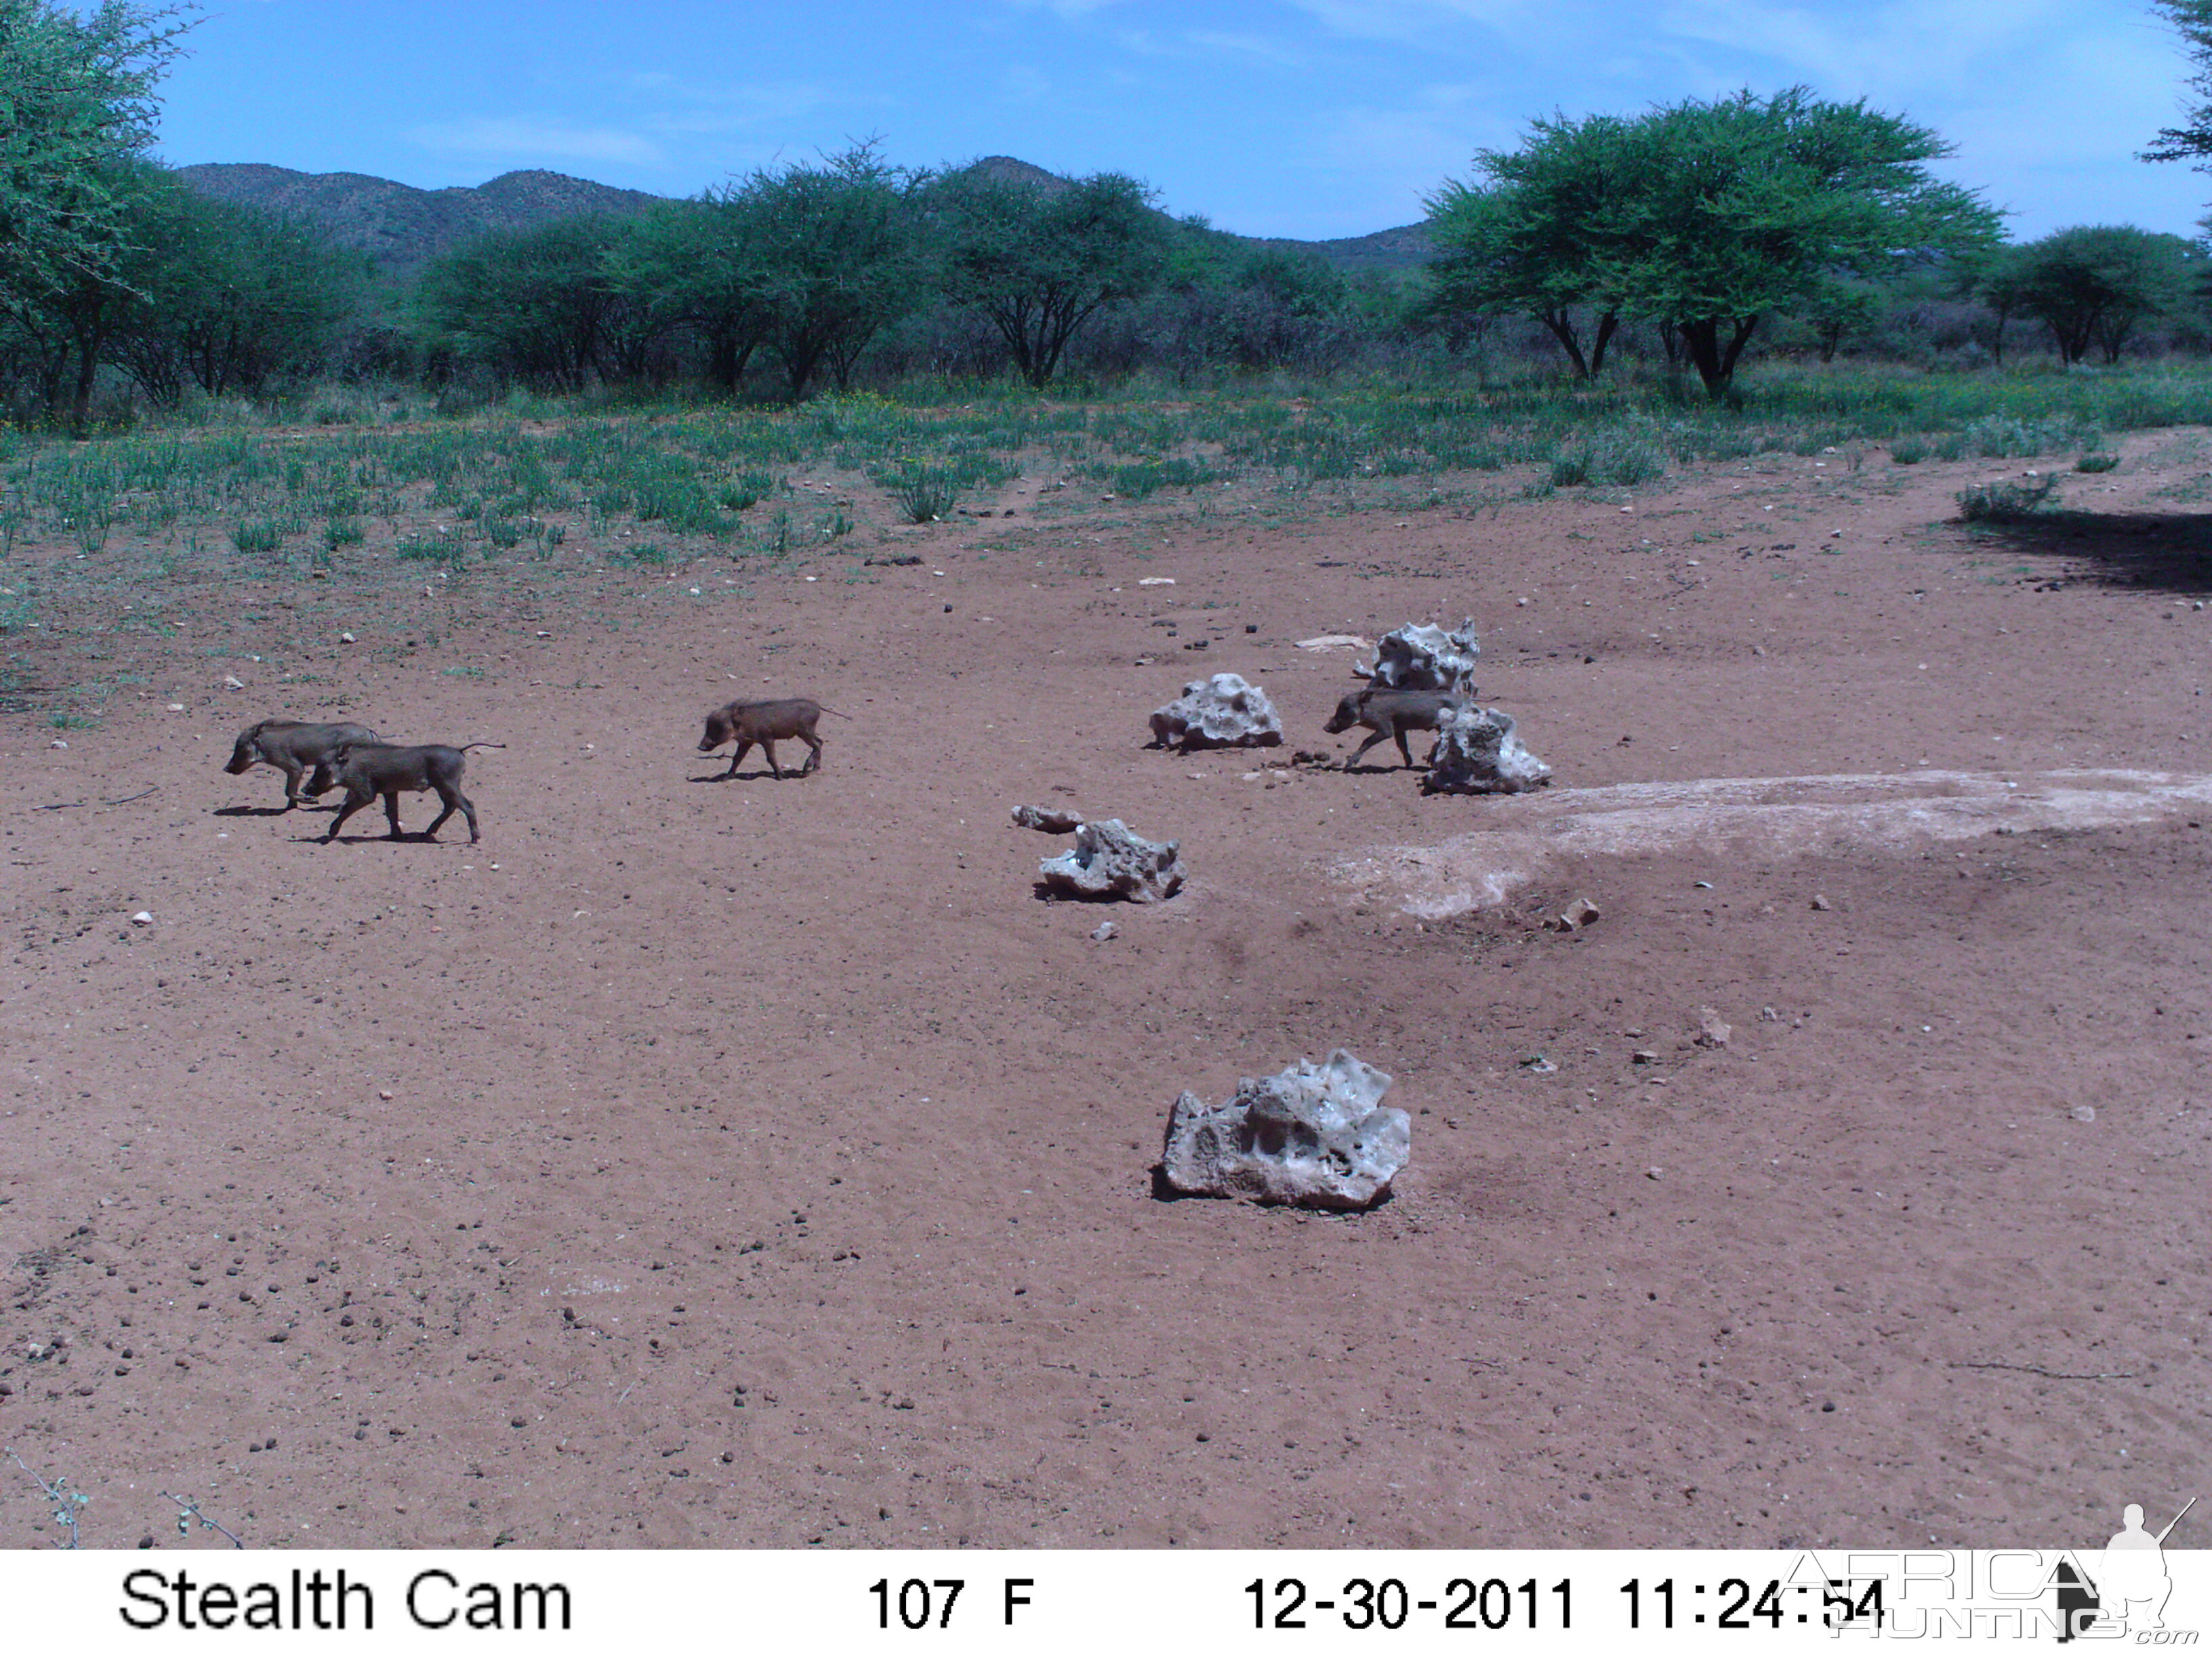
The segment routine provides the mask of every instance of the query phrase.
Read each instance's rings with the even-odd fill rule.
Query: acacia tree
[[[1762,100],[1748,92],[1709,103],[1692,100],[1638,121],[1626,135],[1622,186],[1600,217],[1595,263],[1599,283],[1626,312],[1674,319],[1710,397],[1725,396],[1745,346],[1768,313],[1821,295],[1841,276],[1880,276],[1908,258],[1973,252],[1995,242],[1998,217],[1974,192],[1934,179],[1922,164],[1949,152],[1933,131],[1856,103],[1822,102],[1799,87]]]
[[[727,191],[658,207],[630,222],[607,258],[610,279],[643,313],[664,325],[693,330],[706,345],[709,376],[726,391],[734,392],[766,333],[769,320],[757,247],[742,192]]]
[[[2003,267],[2016,308],[2049,325],[2063,363],[2077,363],[2095,344],[2107,362],[2115,362],[2138,323],[2172,308],[2188,291],[2191,276],[2203,264],[2202,255],[2183,239],[2125,226],[2069,228],[2012,251]]]
[[[2153,0],[2153,9],[2163,14],[2184,39],[2187,56],[2195,69],[2185,85],[2200,101],[2187,112],[2183,125],[2160,130],[2140,159],[2154,161],[2193,159],[2199,170],[2212,170],[2212,0]]]
[[[1142,295],[1158,282],[1166,264],[1169,236],[1166,222],[1151,206],[1151,191],[1127,175],[1105,173],[1058,185],[994,178],[971,167],[942,180],[931,193],[929,209],[943,243],[945,296],[986,315],[1004,340],[1024,380],[1041,391],[1050,380],[1073,337],[1100,308]]]
[[[1620,321],[1619,306],[1600,287],[1601,270],[1595,237],[1620,186],[1622,120],[1604,115],[1574,123],[1561,116],[1534,121],[1521,150],[1482,152],[1476,157],[1477,184],[1449,181],[1426,201],[1431,242],[1440,252],[1430,268],[1437,283],[1434,305],[1441,313],[1480,316],[1518,313],[1534,317],[1553,332],[1581,380],[1598,374]],[[1586,353],[1577,308],[1595,313]]]
[[[739,289],[758,308],[761,339],[785,369],[791,396],[797,399],[825,365],[843,390],[859,356],[880,329],[918,304],[927,287],[928,259],[921,234],[916,203],[927,175],[884,163],[870,141],[815,166],[798,162],[778,171],[761,170],[720,197],[732,211],[730,229],[749,250]]]
[[[2002,363],[2006,331],[2010,319],[2022,311],[2026,288],[2020,247],[2008,246],[1993,250],[1987,258],[1971,269],[1962,285],[1991,313],[1995,320],[1992,341],[1992,356],[1997,364]]]
[[[87,15],[46,0],[0,0],[0,296],[24,304],[81,277],[110,273],[126,250],[122,228],[128,209],[130,181],[118,168],[143,155],[153,141],[154,87],[179,48],[177,12],[106,0]]]
[[[112,316],[129,292],[124,269],[139,251],[127,232],[147,177],[140,159],[153,140],[154,87],[178,50],[179,13],[107,0],[84,15],[48,0],[0,0],[0,308],[33,346],[46,403],[59,410],[72,356],[76,368],[68,398],[72,426],[82,432],[88,414],[94,374]]]
[[[1711,102],[1691,100],[1629,120],[1604,117],[1538,123],[1522,152],[1478,158],[1489,188],[1447,187],[1431,205],[1446,245],[1465,258],[1460,277],[1500,310],[1532,300],[1556,315],[1574,302],[1597,306],[1602,337],[1608,316],[1672,322],[1710,397],[1728,396],[1741,356],[1764,318],[1778,308],[1812,302],[1844,276],[1876,277],[1906,258],[1971,252],[1995,242],[1997,216],[1975,193],[1934,179],[1923,164],[1949,152],[1933,131],[1856,103],[1826,102],[1796,87],[1763,99],[1748,91]]]
[[[608,262],[622,228],[604,216],[587,215],[550,222],[528,230],[489,234],[432,264],[423,273],[418,301],[431,331],[463,355],[535,386],[558,391],[580,391],[595,376],[614,380],[637,373],[651,344],[652,328],[608,273]]]
[[[258,392],[272,377],[320,361],[338,324],[351,313],[367,271],[366,258],[337,251],[318,232],[283,215],[201,196],[166,173],[146,196],[137,239],[147,246],[109,350],[112,357],[157,404],[177,402],[188,380],[212,396]]]

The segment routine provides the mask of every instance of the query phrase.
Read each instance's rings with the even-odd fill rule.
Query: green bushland
[[[1259,397],[1229,390],[1060,403],[1021,392],[946,406],[864,393],[772,409],[696,408],[673,398],[616,416],[592,399],[542,400],[537,420],[576,412],[542,430],[501,415],[406,431],[355,422],[283,434],[234,423],[148,430],[82,443],[18,433],[0,460],[0,549],[37,536],[72,539],[90,553],[124,536],[233,544],[240,554],[265,556],[314,526],[328,554],[355,547],[448,563],[516,552],[588,560],[605,538],[650,528],[656,546],[708,542],[739,555],[784,551],[828,538],[832,520],[795,511],[791,476],[856,475],[878,490],[876,513],[927,517],[1024,474],[1084,478],[1126,500],[1227,487],[1399,501],[1407,481],[1522,468],[1555,487],[1644,485],[1673,470],[1771,453],[1809,455],[1844,444],[1886,443],[1893,460],[2080,454],[2093,471],[2110,433],[2212,422],[2212,366],[2171,364],[2095,372],[2027,368],[1948,374],[1847,366],[1762,366],[1740,374],[1736,404],[1711,403],[1659,374],[1577,385],[1553,378],[1288,384]],[[1094,495],[1045,495],[1054,513],[1080,510]]]

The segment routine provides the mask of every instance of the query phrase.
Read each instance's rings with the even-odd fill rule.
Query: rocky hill
[[[323,227],[337,244],[369,253],[387,273],[407,274],[449,249],[489,231],[517,229],[589,213],[625,214],[639,211],[660,198],[543,170],[512,171],[478,186],[426,190],[368,175],[347,173],[311,174],[268,165],[208,163],[178,168],[179,177],[208,196],[294,215]]]
[[[367,252],[389,274],[405,276],[450,249],[488,231],[517,229],[588,213],[623,214],[639,211],[663,198],[539,169],[509,172],[478,186],[425,190],[384,179],[351,173],[307,173],[270,165],[204,163],[178,168],[179,177],[209,196],[294,215],[325,228],[337,244]],[[1315,241],[1285,239],[1235,239],[1317,254],[1347,272],[1407,270],[1427,262],[1429,246],[1425,228],[1416,223],[1355,238]],[[971,165],[994,177],[1051,187],[1066,182],[1046,170],[1010,156],[990,156]]]

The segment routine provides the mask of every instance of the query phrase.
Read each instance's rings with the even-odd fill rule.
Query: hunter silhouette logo
[[[2162,1613],[2172,1589],[2162,1552],[2163,1543],[2197,1501],[2193,1495],[2165,1528],[2154,1535],[2144,1529],[2142,1507],[2131,1504],[2123,1509],[2123,1528],[2107,1541],[2094,1579],[2077,1571],[2070,1559],[2062,1561],[2053,1575],[2063,1628],[2057,1640],[2072,1641],[2100,1620],[2110,1621],[2112,1633],[2163,1631]]]

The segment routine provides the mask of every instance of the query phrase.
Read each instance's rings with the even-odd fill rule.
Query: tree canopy
[[[944,241],[945,296],[984,313],[1000,334],[1025,380],[1040,390],[1050,380],[1072,337],[1103,306],[1139,297],[1157,282],[1166,262],[1169,227],[1151,206],[1147,188],[1125,175],[1108,173],[1053,186],[991,178],[971,168],[946,177],[932,193],[931,210]]]
[[[1711,396],[1725,395],[1743,349],[1766,314],[1830,293],[1838,277],[1875,276],[1908,258],[1970,252],[1995,243],[1998,216],[1974,192],[1935,179],[1923,165],[1949,152],[1933,131],[1856,102],[1826,102],[1796,87],[1763,99],[1748,91],[1714,101],[1690,100],[1632,119],[1607,116],[1536,122],[1521,150],[1480,155],[1477,185],[1449,184],[1431,200],[1431,233],[1443,253],[1441,279],[1477,307],[1526,312],[1544,320],[1583,369],[1568,312],[1577,304],[1597,313],[1596,358],[1614,320],[1632,316],[1674,326]]]
[[[135,184],[123,167],[143,155],[153,140],[154,88],[177,50],[177,12],[107,0],[84,15],[48,0],[0,0],[0,298],[12,307],[33,304],[85,278],[105,278],[115,270],[126,253],[124,229]]]
[[[927,175],[886,163],[871,142],[814,165],[793,162],[779,171],[760,170],[717,198],[733,210],[734,230],[748,249],[746,289],[760,311],[762,339],[784,368],[791,394],[799,398],[818,369],[828,366],[842,390],[861,350],[881,328],[921,302],[925,292],[928,262],[916,222],[916,198]]]
[[[2011,250],[1994,266],[1984,284],[1984,303],[2018,310],[2046,324],[2064,363],[2081,362],[2094,344],[2108,362],[2117,362],[2126,342],[2140,323],[2179,307],[2204,265],[2202,252],[2181,238],[2127,226],[2073,227]]]
[[[2198,100],[2187,112],[2182,125],[2160,130],[2141,157],[2154,161],[2193,159],[2199,169],[2212,170],[2212,0],[2153,0],[2154,9],[2164,15],[2183,37],[2187,56],[2195,70],[2185,84]]]

